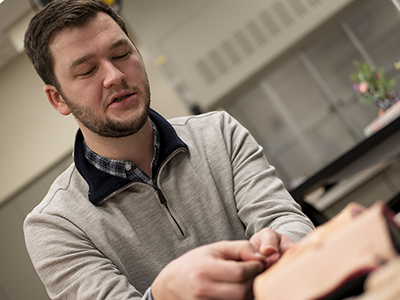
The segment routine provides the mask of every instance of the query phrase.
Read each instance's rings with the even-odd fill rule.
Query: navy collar
[[[89,185],[89,190],[88,197],[91,202],[96,205],[101,203],[105,198],[126,185],[132,181],[130,180],[113,176],[101,171],[96,168],[86,160],[84,152],[84,139],[81,130],[78,130],[76,137],[74,149],[74,159],[76,167],[79,172]],[[188,150],[187,145],[180,139],[172,125],[160,115],[158,113],[151,109],[149,113],[149,116],[156,126],[159,132],[160,142],[160,150],[158,159],[158,163],[156,167],[158,169],[164,160],[170,156],[175,150],[182,148]]]

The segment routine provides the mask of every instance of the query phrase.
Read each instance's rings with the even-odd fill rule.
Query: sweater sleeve
[[[311,221],[303,213],[300,206],[291,196],[284,186],[283,182],[276,176],[274,167],[270,165],[261,147],[247,130],[236,120],[226,113],[223,113],[222,122],[222,129],[227,149],[230,154],[232,166],[235,199],[239,216],[246,228],[246,237],[249,238],[264,227],[268,227],[282,234],[286,235],[295,241],[299,240],[312,230],[314,227]]]
[[[150,288],[142,295],[129,281],[112,262],[97,249],[95,244],[87,238],[83,232],[69,220],[57,215],[51,215],[41,212],[34,211],[28,215],[24,223],[24,230],[26,246],[34,266],[40,278],[46,287],[48,295],[52,299],[119,299],[152,300]]]

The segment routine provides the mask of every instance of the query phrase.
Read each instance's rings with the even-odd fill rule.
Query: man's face
[[[138,131],[147,120],[150,101],[150,94],[147,76],[141,57],[128,37],[111,17],[103,13],[98,13],[89,23],[82,27],[65,29],[58,33],[50,44],[50,50],[54,60],[54,71],[62,90],[50,89],[50,93],[46,90],[48,97],[58,97],[60,105],[56,108],[64,115],[72,113],[83,130],[88,130],[100,136],[107,137],[121,137],[131,135]]]

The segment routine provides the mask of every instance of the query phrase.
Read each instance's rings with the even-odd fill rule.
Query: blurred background
[[[393,64],[400,60],[400,14],[391,0],[257,0],[250,1],[229,0],[126,0],[118,1],[120,13],[127,23],[132,38],[141,52],[147,67],[152,93],[152,107],[167,118],[215,110],[226,110],[247,127],[263,147],[266,155],[289,190],[294,189],[312,175],[366,139],[364,129],[379,115],[377,106],[360,104],[349,77],[354,70],[353,60],[384,67],[387,77],[397,79],[395,91],[399,92],[400,74]],[[49,299],[28,258],[23,240],[22,225],[25,216],[44,196],[53,180],[72,162],[71,154],[77,126],[72,117],[63,117],[50,106],[43,91],[44,85],[38,77],[23,51],[22,42],[24,32],[30,19],[45,1],[23,0],[0,0],[0,135],[1,141],[0,172],[0,300]],[[400,161],[395,159],[377,169],[339,199],[321,208],[328,217],[334,215],[349,201],[363,202],[367,205],[378,199],[389,199],[400,190]]]

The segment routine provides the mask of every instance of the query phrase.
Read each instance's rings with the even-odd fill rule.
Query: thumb
[[[264,237],[261,241],[260,249],[260,253],[264,255],[269,256],[276,253],[279,253],[280,251],[281,235],[271,231],[271,233],[266,235],[264,235]]]
[[[224,242],[219,242],[214,245],[218,248],[220,254],[223,258],[228,260],[243,261],[263,261],[264,257],[254,248],[250,242],[246,241],[226,241]]]

